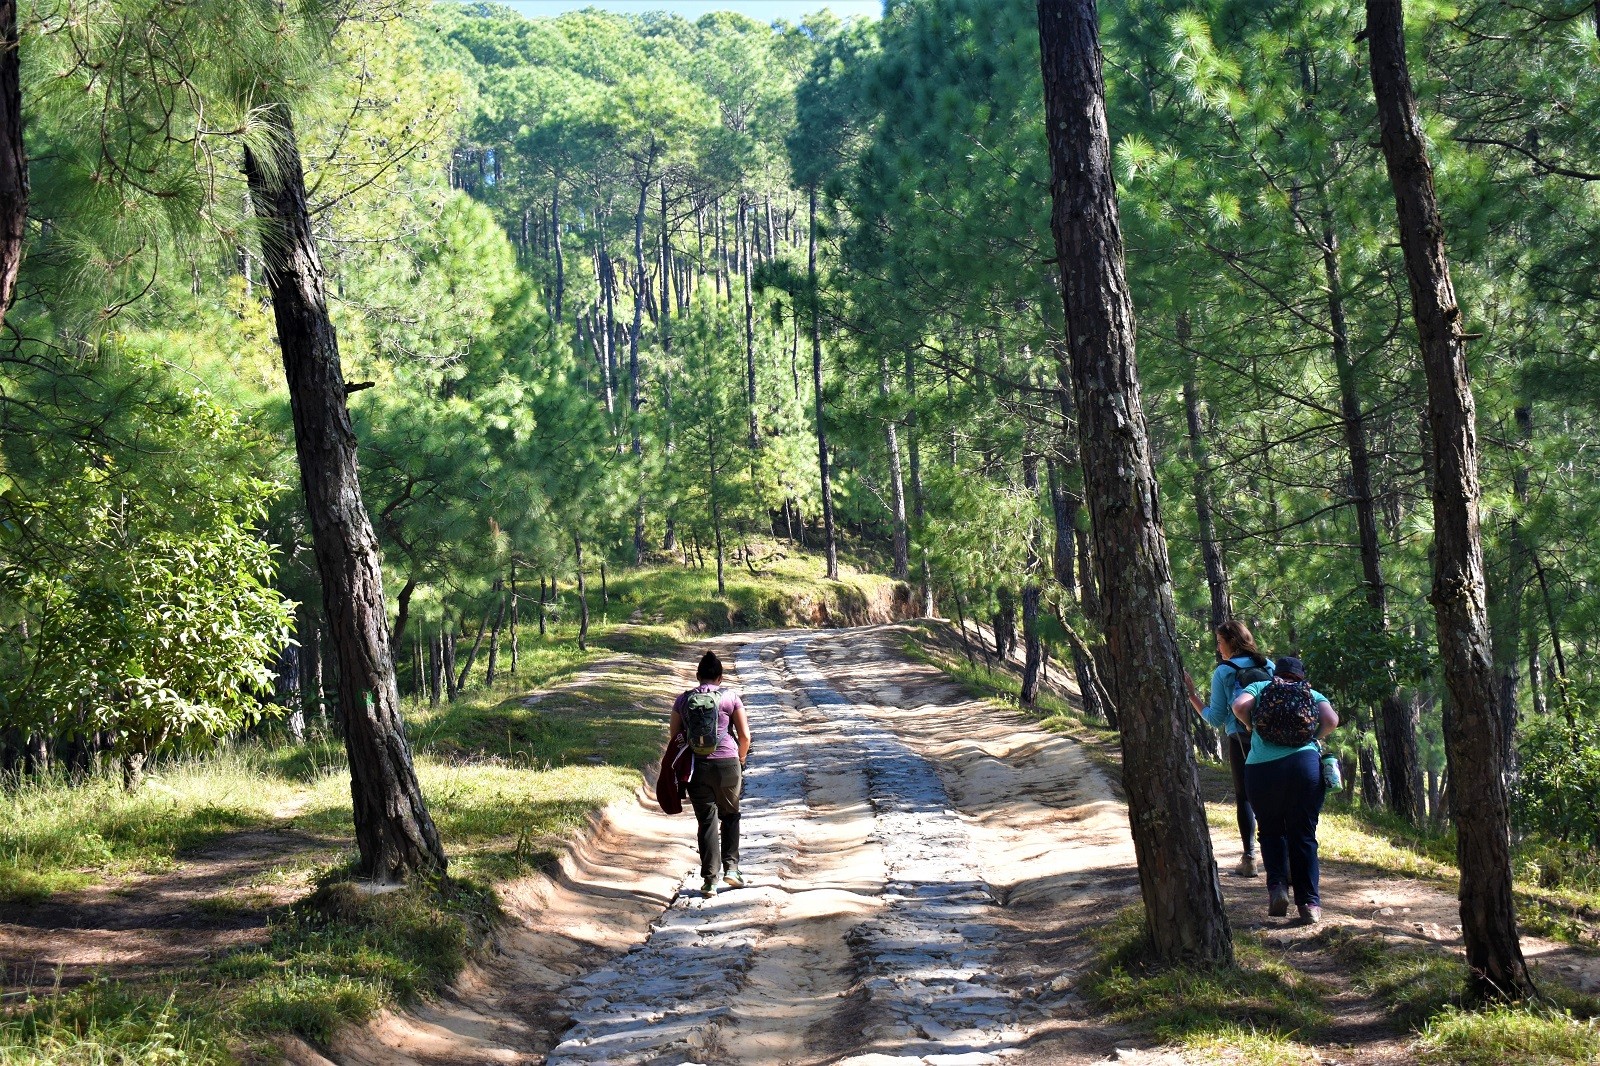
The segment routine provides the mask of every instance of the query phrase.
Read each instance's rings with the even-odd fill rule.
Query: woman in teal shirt
[[[1236,816],[1243,847],[1242,859],[1236,871],[1242,877],[1256,876],[1256,819],[1247,795],[1244,776],[1250,738],[1248,730],[1233,714],[1232,705],[1247,681],[1271,676],[1274,663],[1260,652],[1249,626],[1239,620],[1228,620],[1215,629],[1217,652],[1220,661],[1212,675],[1208,702],[1202,701],[1190,676],[1184,673],[1190,706],[1212,727],[1226,730],[1225,744],[1232,774],[1236,806]]]
[[[1313,689],[1309,692],[1316,720],[1311,741],[1298,745],[1274,744],[1253,731],[1245,769],[1246,788],[1259,825],[1262,860],[1266,868],[1270,917],[1287,915],[1291,887],[1301,921],[1313,925],[1321,917],[1320,876],[1316,830],[1325,792],[1320,763],[1320,741],[1335,729],[1340,721],[1324,694]],[[1268,685],[1305,683],[1305,667],[1298,658],[1285,656],[1277,661],[1274,679],[1249,685],[1233,702],[1233,712],[1247,729]]]

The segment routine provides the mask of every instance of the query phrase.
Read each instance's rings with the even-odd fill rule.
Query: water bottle
[[[1338,758],[1333,754],[1329,753],[1324,755],[1321,761],[1323,781],[1328,792],[1335,793],[1341,791],[1343,786],[1342,774]]]

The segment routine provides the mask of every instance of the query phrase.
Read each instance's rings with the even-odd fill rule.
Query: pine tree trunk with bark
[[[338,671],[339,703],[349,764],[360,876],[381,882],[445,870],[446,857],[417,780],[400,713],[376,537],[360,493],[355,439],[335,334],[327,309],[322,268],[313,237],[299,152],[289,106],[273,102],[259,110],[260,119],[271,133],[276,158],[261,160],[247,147],[243,161],[256,215],[262,224],[262,253],[287,380],[302,484]]]
[[[1428,414],[1435,466],[1432,496],[1435,528],[1433,602],[1444,675],[1451,699],[1444,718],[1452,811],[1457,825],[1461,915],[1472,991],[1484,999],[1525,998],[1535,991],[1520,948],[1515,917],[1509,835],[1508,795],[1502,768],[1502,728],[1485,600],[1485,578],[1480,536],[1480,496],[1475,411],[1460,310],[1453,288],[1430,162],[1407,65],[1402,0],[1367,0],[1367,31],[1382,147],[1397,206],[1398,227],[1428,389]]]
[[[820,315],[820,289],[817,266],[817,191],[814,186],[809,189],[808,270],[810,306],[810,327],[812,354],[816,433],[819,457],[820,487],[824,522],[826,575],[829,580],[839,580],[835,523],[831,486],[831,473],[825,425],[825,410]]]
[[[29,196],[28,173],[23,134],[22,94],[20,84],[20,46],[16,0],[0,0],[0,325],[11,307],[24,250]]]
[[[1338,237],[1330,210],[1324,209],[1320,250],[1324,265],[1332,347],[1340,393],[1341,418],[1350,464],[1350,500],[1356,511],[1358,539],[1367,600],[1382,627],[1388,629],[1387,588],[1384,580],[1369,451],[1356,371],[1350,350]],[[1415,824],[1421,820],[1420,774],[1416,735],[1417,725],[1410,706],[1396,687],[1383,698],[1378,723],[1378,731],[1386,800],[1394,813]]]
[[[1191,461],[1194,466],[1193,488],[1203,561],[1210,597],[1210,625],[1213,630],[1232,618],[1233,611],[1224,555],[1216,536],[1213,511],[1211,459],[1203,430],[1196,358],[1186,354],[1187,368],[1183,389]],[[1188,349],[1193,330],[1186,310],[1180,313],[1177,320],[1177,338],[1181,349]]]
[[[1080,454],[1085,477],[1107,646],[1116,669],[1125,787],[1138,862],[1148,938],[1155,956],[1166,963],[1231,965],[1233,951],[1192,749],[1191,714],[1186,701],[1169,565],[1137,376],[1133,309],[1126,281],[1105,110],[1097,8],[1093,0],[1037,0],[1047,135],[1052,175],[1052,229],[1060,268]]]
[[[879,351],[879,393],[885,406],[884,419],[884,431],[886,454],[888,462],[892,527],[892,574],[897,581],[909,580],[909,544],[905,489],[902,464],[899,447],[897,422],[889,415],[888,408],[890,396],[890,372],[886,353]]]

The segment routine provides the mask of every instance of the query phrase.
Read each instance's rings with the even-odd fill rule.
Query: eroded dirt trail
[[[549,1054],[549,1063],[918,1063],[969,1066],[1021,1055],[1050,1010],[1048,981],[1059,973],[1036,943],[1045,926],[1073,908],[1042,907],[1076,897],[1089,908],[1117,902],[1133,883],[1132,854],[1121,812],[1099,772],[1072,741],[1050,736],[968,698],[935,671],[908,664],[895,645],[899,631],[884,629],[828,634],[775,634],[743,645],[736,672],[757,737],[745,787],[741,860],[750,886],[703,899],[695,867],[683,870],[678,894],[641,944],[562,992],[573,1023]],[[1084,1054],[1106,1048],[1108,1035],[1097,1031]],[[1127,866],[1107,879],[1107,866]]]

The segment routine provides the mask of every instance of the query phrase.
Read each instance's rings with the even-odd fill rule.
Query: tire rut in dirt
[[[856,761],[866,775],[876,823],[873,835],[883,851],[888,873],[881,912],[854,927],[849,937],[872,1021],[862,1033],[881,1051],[908,1063],[957,1054],[965,1065],[986,1062],[1017,1043],[1017,997],[998,984],[998,931],[991,919],[997,904],[983,877],[965,825],[958,817],[933,765],[877,722],[872,715],[840,694],[809,658],[814,636],[797,638],[785,651],[785,664],[808,700],[822,713],[842,725]]]
[[[699,873],[691,873],[645,942],[605,968],[588,975],[568,989],[565,998],[575,1023],[547,1058],[548,1064],[685,1062],[685,1057],[720,1058],[720,1033],[730,1018],[761,938],[780,907],[782,892],[772,885],[782,882],[795,850],[793,825],[805,815],[803,738],[794,711],[783,708],[774,679],[759,658],[764,642],[747,645],[736,657],[746,710],[762,727],[760,758],[752,758],[745,780],[741,825],[741,867],[751,886],[705,899],[698,893]]]

